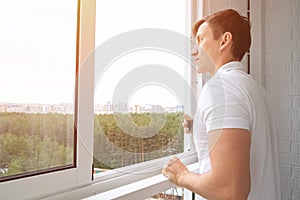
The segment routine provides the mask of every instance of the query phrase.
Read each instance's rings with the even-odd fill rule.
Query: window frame
[[[5,199],[39,199],[84,198],[102,192],[106,191],[153,176],[161,174],[161,170],[164,164],[169,160],[171,156],[160,158],[130,166],[119,168],[123,171],[117,170],[113,170],[102,175],[94,179],[92,174],[93,168],[93,147],[94,125],[94,98],[93,62],[86,63],[88,57],[93,56],[92,53],[95,47],[95,29],[96,7],[96,0],[77,0],[78,6],[77,38],[76,53],[77,77],[76,83],[77,91],[77,102],[75,105],[77,111],[74,115],[77,121],[76,128],[77,129],[76,164],[74,168],[61,170],[53,172],[13,180],[0,183],[1,193],[1,197]],[[184,164],[191,164],[197,162],[197,158],[196,152],[188,153],[183,153],[176,155],[183,158]],[[189,143],[193,141],[191,135],[184,135],[184,150],[188,147]],[[191,6],[195,0],[186,1],[187,7],[192,13]],[[191,17],[187,16],[187,30],[190,31]],[[192,71],[187,67],[186,75],[190,77],[192,83]],[[189,100],[187,104],[188,113],[194,109]],[[145,173],[145,169],[151,169],[151,173]],[[128,173],[129,170],[136,173]],[[88,66],[83,69],[83,65]],[[190,52],[186,53],[190,56]]]
[[[77,139],[76,141],[77,133],[76,126],[75,126],[77,117],[76,119],[77,107],[76,109],[77,101],[77,94],[75,94],[74,97],[74,113],[73,117],[74,123],[73,128],[74,128],[73,132],[74,136],[73,143],[73,154],[72,163],[64,164],[60,166],[51,167],[38,169],[35,170],[22,172],[9,175],[1,177],[0,179],[0,183],[29,177],[46,174],[46,173],[50,173],[69,169],[76,168],[77,158],[76,154],[77,150]],[[75,63],[76,64],[75,71],[74,83],[76,82],[75,78],[77,75],[78,70],[77,60]],[[78,24],[78,14],[75,15],[76,19],[76,24]],[[78,10],[78,1],[76,5],[76,10]],[[77,38],[77,33],[77,29],[75,33]],[[75,86],[75,93],[77,89],[75,84]],[[77,45],[76,47],[76,53],[77,53]],[[77,54],[75,58],[77,59]]]
[[[20,175],[21,178],[14,179],[5,181],[0,183],[1,193],[1,197],[5,199],[32,199],[44,197],[49,195],[54,194],[67,188],[73,188],[83,184],[89,179],[88,175],[91,170],[89,166],[87,171],[87,166],[79,164],[80,158],[85,156],[82,150],[82,145],[78,139],[76,132],[76,128],[78,133],[80,127],[78,123],[74,127],[74,143],[76,144],[74,147],[74,162],[71,166],[56,168],[54,172],[52,169],[46,170],[42,173],[32,175],[24,176]],[[82,51],[80,43],[81,42],[80,23],[80,16],[86,12],[84,4],[86,4],[80,0],[77,0],[77,16],[76,57],[76,76],[78,76],[79,63],[82,57],[81,53]],[[75,107],[74,115],[74,123],[79,122],[79,118],[80,114],[78,113],[80,107],[79,102],[80,98],[76,92],[75,97],[79,98],[74,100]],[[79,84],[78,84],[76,80],[76,89]],[[17,193],[12,191],[17,190]]]
[[[134,182],[160,174],[162,169],[164,165],[171,157],[176,156],[180,157],[180,158],[184,157],[186,164],[197,162],[197,157],[194,146],[190,145],[193,141],[192,134],[184,134],[184,151],[188,148],[193,152],[188,154],[191,156],[186,156],[186,152],[180,153],[175,155],[159,158],[152,160],[140,163],[119,168],[103,173],[104,174],[94,176],[94,183],[106,182],[105,189],[101,189],[97,192],[103,192],[106,190],[110,190],[120,186]],[[191,35],[191,23],[192,25],[191,17],[195,11],[190,8],[195,0],[191,0],[186,2],[186,27],[185,27],[187,35]],[[191,69],[190,64],[186,63],[187,67],[186,68],[185,74],[190,83],[194,90],[196,86],[195,81],[194,83],[195,72]],[[193,113],[194,109],[190,96],[192,95],[190,90],[186,90],[185,108],[187,113]],[[189,51],[184,55],[191,61],[191,55]],[[151,173],[146,173],[141,175],[145,169],[152,169]],[[191,44],[186,44],[190,47],[185,49],[192,49]],[[89,88],[93,88],[93,85],[89,85]],[[95,30],[95,27],[92,29]]]

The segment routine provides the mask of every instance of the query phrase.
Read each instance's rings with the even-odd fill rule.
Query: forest
[[[94,163],[95,167],[112,169],[115,168],[134,164],[158,158],[183,152],[183,132],[181,124],[182,124],[182,112],[176,113],[146,113],[136,114],[132,113],[129,117],[125,114],[103,115],[95,115],[94,148]]]
[[[8,169],[7,173],[0,174],[0,176],[5,176],[9,175],[35,171],[50,168],[71,164],[73,163],[74,128],[74,122],[73,115],[55,114],[54,113],[42,114],[12,113],[0,113],[0,168],[4,169]]]
[[[178,153],[183,151],[182,113],[145,113],[137,114],[133,113],[127,114],[115,113],[117,114],[104,114],[94,115],[94,167],[98,168],[111,169],[138,163],[165,156]],[[0,170],[0,177],[45,169],[72,164],[74,153],[74,116],[71,114],[65,114],[49,113],[45,114],[11,113],[0,113]],[[7,169],[6,174],[2,169]]]

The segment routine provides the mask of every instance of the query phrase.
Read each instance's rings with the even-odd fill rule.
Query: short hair
[[[213,34],[214,39],[218,39],[223,34],[226,32],[230,32],[232,35],[232,45],[231,49],[232,55],[240,60],[242,59],[244,55],[249,49],[251,45],[251,35],[250,30],[251,24],[247,17],[242,16],[236,11],[232,9],[227,9],[212,14],[201,19],[194,24],[192,28],[192,33],[194,37],[196,37],[198,30],[202,23],[207,22],[210,27],[212,28]]]

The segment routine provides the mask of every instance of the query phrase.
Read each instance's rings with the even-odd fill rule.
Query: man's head
[[[193,35],[196,39],[197,44],[203,48],[216,66],[220,56],[225,60],[236,60],[240,61],[243,57],[245,53],[249,50],[251,44],[250,25],[248,18],[242,16],[236,11],[231,9],[227,9],[212,14],[196,22],[193,27],[192,30]],[[230,57],[232,58],[223,58],[225,57]]]

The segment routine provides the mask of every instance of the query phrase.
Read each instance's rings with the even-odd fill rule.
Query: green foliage
[[[109,169],[130,165],[149,160],[165,156],[182,152],[183,148],[182,113],[156,114],[158,113],[144,113],[140,114],[113,114],[95,115],[94,120],[94,167]],[[10,175],[67,165],[73,163],[74,123],[73,115],[57,114],[50,113],[46,114],[6,113],[0,113],[0,168],[8,167],[8,173],[0,174],[0,177]]]
[[[173,154],[179,153],[183,151],[183,132],[181,124],[182,124],[182,113],[171,113],[167,114],[163,113],[144,113],[140,114],[130,114],[129,116],[126,114],[105,114],[95,115],[94,144],[94,161],[95,167],[104,168],[115,168],[145,161]]]
[[[53,114],[52,113],[46,114],[9,113],[0,113],[0,168],[8,167],[8,173],[0,174],[0,176],[4,176],[26,172],[28,172],[71,164],[73,161],[74,125],[73,115]]]

